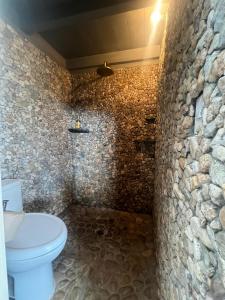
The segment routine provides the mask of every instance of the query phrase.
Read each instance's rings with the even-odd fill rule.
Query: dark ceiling
[[[145,23],[145,10],[139,10],[136,14],[124,13],[94,20],[87,21],[84,23],[78,23],[74,25],[64,27],[53,30],[42,32],[40,33],[61,55],[67,59],[71,59],[77,57],[87,56],[104,53],[115,51],[119,51],[137,48],[147,46],[150,28],[146,28]],[[160,45],[163,33],[162,26],[158,29],[158,34],[152,39],[151,44]]]
[[[137,49],[151,46],[152,45],[161,45],[165,22],[164,18],[160,23],[155,34],[150,40],[151,32],[150,14],[154,7],[156,0],[91,0],[78,0],[74,1],[68,0],[0,0],[1,9],[13,25],[21,30],[27,35],[32,37],[38,34],[39,44],[41,39],[43,39],[44,45],[54,49],[64,60],[74,60],[77,58],[127,50]],[[163,0],[165,6],[167,1]]]

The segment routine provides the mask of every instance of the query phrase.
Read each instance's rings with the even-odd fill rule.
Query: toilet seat
[[[64,244],[67,238],[67,229],[63,221],[57,217],[52,215],[41,213],[26,213],[23,222],[18,230],[14,239],[6,244],[6,249],[7,261],[22,261],[37,258],[46,255],[57,248],[61,245]]]

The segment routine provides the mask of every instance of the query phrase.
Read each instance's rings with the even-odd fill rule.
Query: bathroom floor
[[[85,208],[77,206],[72,206],[60,216],[68,226],[68,241],[64,252],[55,263],[56,292],[52,300],[138,300],[157,299],[155,275],[155,263],[153,242],[152,221],[151,216],[116,211],[109,209],[89,208]]]

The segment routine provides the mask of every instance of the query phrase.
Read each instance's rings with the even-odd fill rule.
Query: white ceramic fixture
[[[63,221],[59,218],[52,215],[41,213],[25,213],[23,220],[16,232],[13,239],[6,243],[7,267],[9,278],[13,280],[14,291],[10,290],[10,296],[15,297],[16,300],[50,300],[54,292],[55,287],[52,266],[52,262],[61,252],[65,245],[67,237],[67,229]],[[2,180],[2,188],[3,200],[9,200],[7,206],[7,210],[19,212],[22,208],[21,186],[19,180]]]
[[[23,212],[19,213],[7,211],[3,213],[4,219],[4,228],[5,238],[5,242],[9,242],[9,241],[13,240],[14,237],[19,227],[23,221],[24,217],[24,213]]]

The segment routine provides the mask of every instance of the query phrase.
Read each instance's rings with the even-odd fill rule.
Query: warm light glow
[[[160,12],[158,11],[153,11],[151,15],[151,20],[153,23],[157,23],[161,20],[162,16]]]
[[[151,20],[153,24],[157,24],[162,18],[161,12],[160,12],[161,10],[162,0],[157,0],[155,6],[155,7],[151,15]]]
[[[163,19],[164,19],[164,14],[163,10],[162,3],[163,0],[155,0],[155,4],[154,7],[149,7],[148,12],[149,33],[147,46],[148,45],[151,46],[151,45],[155,45],[156,39],[158,33],[158,29],[160,24],[159,22]],[[144,57],[147,56],[147,52],[145,54],[144,52]],[[146,46],[146,52],[147,50],[148,49]]]

